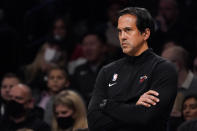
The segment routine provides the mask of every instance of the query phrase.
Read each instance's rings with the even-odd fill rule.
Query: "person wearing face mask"
[[[75,92],[71,90],[66,90],[64,91],[63,91],[57,95],[54,101],[53,108],[53,114],[52,131],[88,131],[88,127],[86,115],[86,109],[83,101],[81,97]]]
[[[38,118],[35,112],[34,107],[34,103],[31,92],[30,88],[26,85],[22,84],[16,84],[10,91],[10,99],[6,107],[6,111],[4,117],[1,119],[0,124],[0,130],[3,131],[14,131],[19,130],[24,128],[31,129],[37,131],[50,131],[50,129],[48,125]]]
[[[46,89],[46,75],[49,69],[56,66],[65,67],[67,62],[66,59],[67,58],[65,52],[61,50],[61,48],[57,43],[53,43],[52,40],[50,43],[46,43],[42,45],[42,46],[36,55],[35,59],[34,60],[31,64],[26,65],[23,67],[18,71],[18,75],[22,78],[22,80],[30,86],[32,90],[33,96],[35,99],[35,103],[37,104],[41,98],[40,98],[42,91]]]

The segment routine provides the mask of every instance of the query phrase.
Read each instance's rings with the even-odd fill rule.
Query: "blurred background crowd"
[[[86,114],[89,101],[91,97],[97,74],[101,67],[124,56],[120,48],[116,26],[116,15],[119,10],[129,6],[136,6],[143,7],[149,10],[153,17],[155,22],[155,33],[151,32],[151,38],[149,41],[149,45],[155,53],[169,60],[175,64],[178,74],[178,92],[172,112],[168,122],[168,131],[182,131],[194,125],[197,127],[197,95],[197,21],[197,1],[193,0],[83,0],[79,1],[73,0],[0,0],[0,40],[1,46],[0,51],[1,69],[0,67],[1,90],[0,112],[1,116],[0,126],[0,130],[6,131],[32,129],[36,131],[51,130],[56,131],[64,129],[67,131],[84,130],[88,130]]]

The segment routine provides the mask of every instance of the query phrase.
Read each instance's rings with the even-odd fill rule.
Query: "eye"
[[[125,28],[125,32],[127,32],[131,31],[131,28]]]
[[[54,79],[54,76],[49,76],[50,81],[51,80]]]
[[[197,108],[197,104],[191,104],[190,107],[192,109],[196,109]]]
[[[63,111],[62,114],[67,114],[68,112],[67,111]]]
[[[121,30],[119,29],[117,29],[118,33],[121,33]]]

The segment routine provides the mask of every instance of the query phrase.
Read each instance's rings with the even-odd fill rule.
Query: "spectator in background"
[[[54,101],[53,108],[53,112],[54,118],[53,116],[52,130],[55,131],[63,131],[61,130],[70,131],[82,131],[83,128],[83,131],[87,131],[88,125],[86,115],[86,108],[84,103],[81,97],[76,92],[69,90],[65,90],[67,91],[62,91],[61,93],[57,95]]]
[[[78,90],[84,99],[86,103],[87,104],[88,104],[93,91],[94,85],[98,71],[103,66],[105,58],[106,49],[105,42],[106,44],[106,39],[104,35],[102,34],[97,33],[93,32],[87,32],[89,33],[85,34],[82,40],[82,46],[84,58],[87,60],[85,63],[80,65],[75,69],[72,81],[73,85],[73,88],[77,88],[75,89]]]
[[[72,36],[71,27],[70,20],[68,18],[64,17],[57,17],[54,21],[52,31],[51,38],[55,39],[67,53],[68,57],[69,60],[70,58],[70,56],[74,49],[75,46],[76,45],[71,42],[71,34]]]
[[[107,24],[107,26],[105,34],[107,38],[107,43],[113,47],[115,46],[116,47],[120,47],[118,36],[118,32],[116,26],[117,26],[116,23],[117,13],[121,8],[121,3],[117,1],[113,1],[109,2],[109,3],[106,14],[107,14],[108,20],[106,24]]]
[[[31,129],[37,131],[41,131],[46,130],[44,131],[49,131],[49,126],[38,118],[36,113],[34,109],[34,102],[32,97],[31,90],[27,85],[21,84],[16,84],[10,91],[10,100],[7,105],[6,108],[6,113],[2,119],[0,123],[0,130],[5,131],[11,131],[20,129],[24,128]]]
[[[197,92],[197,78],[192,72],[189,68],[189,53],[183,48],[179,46],[173,46],[168,48],[164,50],[163,49],[161,56],[169,60],[173,63],[174,63],[178,72],[178,84],[177,86],[179,91],[183,92],[184,96],[186,96],[191,93],[196,92]]]
[[[180,125],[178,129],[178,131],[196,131],[197,129],[197,96],[195,95],[192,95],[188,96],[184,99],[182,107],[183,120],[184,118],[185,122]]]
[[[178,86],[177,84],[178,91],[173,108],[171,114],[170,120],[169,121],[169,125],[170,131],[172,130],[172,131],[176,129],[180,124],[182,121],[181,110],[182,104],[184,97],[191,94],[192,93],[196,93],[197,95],[197,78],[192,72],[189,68],[189,53],[183,48],[182,47],[173,45],[173,46],[170,47],[163,50],[161,56],[167,59],[173,63],[175,64],[177,72],[178,72]]]
[[[183,101],[182,108],[182,112],[184,120],[186,121],[197,118],[197,97],[194,95],[190,95],[186,97],[185,98]]]
[[[112,59],[113,59],[112,61],[117,59],[121,57],[122,53],[121,51],[120,44],[118,37],[118,31],[116,25],[117,27],[116,23],[117,19],[116,15],[117,17],[117,12],[125,6],[122,1],[109,1],[106,14],[107,14],[107,18],[108,20],[106,24],[105,33],[107,40],[107,46],[109,46],[108,49],[109,49],[108,53],[111,58]]]
[[[57,66],[65,67],[66,65],[66,55],[61,49],[59,45],[55,43],[45,43],[40,49],[36,55],[35,59],[34,60],[31,64],[27,65],[24,67],[22,67],[19,73],[20,76],[21,74],[21,78],[23,78],[25,83],[27,83],[32,89],[33,95],[37,103],[41,94],[42,90],[46,89],[46,74],[48,70],[52,67]]]
[[[54,99],[54,98],[57,94],[63,90],[68,89],[70,83],[68,77],[68,73],[63,69],[65,68],[56,67],[54,67],[50,69],[47,74],[47,88],[48,88],[47,92],[43,93],[42,98],[39,104],[39,106],[43,108],[45,110],[44,119],[48,124],[51,124],[52,116],[52,107]]]
[[[187,24],[184,23],[185,21],[179,19],[183,17],[181,17],[178,4],[176,0],[159,0],[158,5],[158,13],[156,17],[155,16],[156,32],[153,39],[154,42],[152,46],[155,52],[159,54],[160,54],[162,50],[161,48],[166,41],[170,40],[174,40],[180,42],[182,42],[183,46],[185,41],[186,36],[189,34],[188,31]]]
[[[1,92],[0,90],[1,94],[1,96],[0,100],[1,98],[0,112],[0,116],[3,116],[5,112],[5,107],[7,103],[10,99],[10,91],[13,86],[20,83],[20,79],[14,74],[12,73],[8,73],[4,75],[1,82]]]
[[[75,46],[71,41],[72,41],[71,38],[72,32],[71,34],[71,29],[69,16],[59,16],[59,15],[55,17],[53,21],[50,25],[50,28],[48,28],[47,34],[39,39],[37,39],[31,42],[28,43],[30,44],[26,44],[26,53],[28,56],[28,60],[26,61],[29,61],[33,59],[34,55],[41,46],[46,43],[54,43],[58,45],[61,49],[62,50],[66,53],[68,60],[70,57],[70,55],[74,49],[74,45]]]

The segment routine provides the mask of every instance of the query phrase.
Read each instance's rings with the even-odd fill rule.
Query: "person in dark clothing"
[[[94,32],[89,32],[86,34],[84,36],[82,40],[82,46],[84,58],[87,60],[85,63],[78,66],[76,68],[74,72],[73,79],[73,87],[77,89],[82,96],[88,106],[88,104],[92,95],[93,90],[95,81],[99,70],[103,66],[106,61],[105,59],[106,45],[106,39],[104,35],[93,31]]]
[[[6,106],[6,108],[5,115],[1,118],[0,123],[0,130],[3,131],[14,131],[25,128],[37,131],[49,131],[50,129],[48,125],[40,119],[39,120],[40,115],[37,110],[33,108],[34,106],[33,102],[32,95],[31,91],[29,87],[23,84],[18,84],[14,86],[13,86],[10,91],[10,102],[9,100]]]
[[[6,105],[10,99],[10,95],[9,94],[11,89],[14,85],[19,84],[21,80],[13,73],[6,73],[3,77],[1,83],[0,94],[1,92],[0,98],[1,102],[0,107],[0,116],[3,116],[5,113],[5,109]]]
[[[94,92],[89,105],[88,114],[88,122],[90,131],[142,131],[146,130],[157,131],[166,131],[166,126],[177,92],[177,73],[173,64],[158,56],[148,47],[148,40],[154,28],[152,18],[150,14],[146,9],[137,7],[128,7],[119,12],[118,23],[118,29],[121,48],[126,56],[123,58],[105,66],[101,69],[97,77]]]

